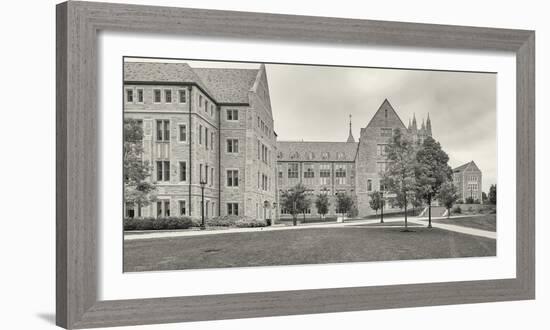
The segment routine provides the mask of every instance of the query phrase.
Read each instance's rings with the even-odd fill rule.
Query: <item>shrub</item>
[[[192,218],[184,217],[177,217],[155,218],[124,218],[124,230],[128,231],[135,230],[159,230],[182,229],[186,229],[190,228],[193,224]]]
[[[227,215],[229,216],[220,216],[208,219],[205,220],[207,226],[211,226],[216,227],[216,226],[223,227],[231,227],[235,226],[235,222],[240,219],[242,219],[238,216],[233,216]]]
[[[251,219],[243,218],[245,219],[240,219],[235,222],[235,226],[241,228],[264,227],[268,224],[265,220],[261,220]]]
[[[461,207],[457,205],[452,211],[454,213],[461,214],[462,212],[462,211]]]

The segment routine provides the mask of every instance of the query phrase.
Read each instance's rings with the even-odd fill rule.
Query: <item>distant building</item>
[[[471,161],[458,167],[453,170],[453,181],[457,190],[459,197],[459,201],[465,202],[467,198],[471,197],[475,201],[482,202],[482,189],[481,191],[482,183],[482,173],[474,161]]]

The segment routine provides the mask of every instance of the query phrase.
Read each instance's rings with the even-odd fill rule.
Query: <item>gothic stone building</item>
[[[153,165],[151,180],[157,184],[157,202],[137,210],[137,205],[125,205],[126,216],[168,216],[185,215],[198,218],[201,214],[201,180],[205,182],[205,215],[209,217],[228,214],[243,215],[258,218],[271,217],[271,208],[276,199],[275,175],[276,171],[275,151],[276,147],[276,135],[273,129],[273,118],[265,68],[262,64],[258,69],[228,69],[192,68],[186,63],[164,63],[124,62],[124,118],[138,120],[142,125],[144,132],[143,142],[144,150],[143,159]],[[264,205],[269,212],[264,214]]]
[[[467,198],[471,197],[474,201],[478,201],[483,202],[481,197],[482,191],[481,189],[482,185],[482,173],[474,161],[471,161],[458,167],[453,170],[453,181],[457,189],[457,193],[459,197],[459,201],[464,202]]]
[[[419,143],[432,134],[430,118],[418,128],[415,117],[406,127],[390,103],[385,99],[366,127],[362,128],[357,143],[351,133],[351,123],[347,142],[289,142],[277,141],[274,125],[268,83],[264,64],[255,69],[194,68],[182,63],[124,62],[124,119],[136,119],[143,127],[144,159],[153,166],[151,179],[157,186],[157,202],[139,209],[136,205],[125,204],[126,216],[165,216],[184,215],[198,218],[201,214],[201,181],[205,182],[204,189],[205,200],[204,207],[206,218],[221,215],[241,215],[261,219],[266,218],[273,219],[287,214],[287,210],[278,210],[279,193],[301,182],[307,187],[308,195],[328,194],[331,204],[329,215],[337,213],[335,199],[336,194],[345,192],[356,198],[360,217],[374,212],[369,206],[369,193],[380,189],[380,173],[386,166],[385,146],[390,142],[393,130],[397,128]],[[313,202],[310,214],[317,215]]]
[[[374,191],[380,191],[380,172],[384,171],[387,165],[385,150],[386,145],[390,143],[394,129],[400,129],[414,141],[421,144],[426,136],[432,136],[431,122],[429,118],[418,127],[415,116],[406,127],[388,100],[384,100],[366,127],[361,129],[359,139],[356,143],[351,131],[351,124],[348,138],[346,142],[277,142],[278,186],[281,192],[301,182],[306,186],[309,195],[328,194],[330,203],[329,216],[338,213],[336,206],[336,195],[340,193],[347,193],[356,198],[359,217],[375,213],[369,205],[369,194]],[[312,209],[305,213],[318,214],[312,202]],[[282,217],[288,216],[289,211],[284,209],[280,211]]]

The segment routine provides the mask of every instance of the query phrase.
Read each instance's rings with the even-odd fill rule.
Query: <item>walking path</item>
[[[273,231],[288,230],[295,230],[317,228],[340,228],[379,223],[380,219],[370,219],[366,220],[351,220],[341,223],[323,223],[301,224],[298,226],[285,226],[277,225],[268,227],[250,228],[232,228],[216,230],[182,230],[160,231],[137,231],[124,233],[124,240],[134,240],[160,238],[182,237],[193,236],[215,235],[233,233]],[[437,223],[432,222],[432,227],[464,234],[496,239],[496,232],[488,231],[456,225]],[[425,228],[427,218],[408,217],[409,224],[420,225]],[[384,219],[385,222],[404,222],[404,217]],[[378,228],[396,228],[396,226],[388,226],[381,225],[377,226],[364,226],[363,228],[375,229]],[[447,219],[444,217],[432,217],[432,220],[441,219]],[[453,218],[467,217],[465,216],[458,216]]]

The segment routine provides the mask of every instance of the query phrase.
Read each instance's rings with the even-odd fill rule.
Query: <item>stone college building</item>
[[[320,193],[329,195],[330,204],[329,215],[337,214],[335,195],[344,192],[356,197],[359,217],[375,213],[369,206],[369,193],[380,189],[380,172],[386,168],[385,145],[389,143],[394,129],[398,128],[420,143],[433,133],[429,116],[418,128],[415,117],[405,126],[388,100],[384,100],[366,127],[362,128],[357,143],[351,132],[351,120],[347,142],[293,142],[277,141],[275,130],[265,66],[261,65],[256,69],[193,68],[184,63],[124,62],[124,119],[136,119],[143,126],[143,159],[153,166],[151,179],[157,186],[157,201],[138,210],[137,205],[124,204],[126,216],[175,216],[184,215],[198,218],[201,214],[201,180],[204,186],[204,209],[206,218],[222,215],[241,215],[261,219],[274,219],[288,215],[286,210],[279,210],[279,193],[301,182],[307,187],[307,193],[313,198]],[[307,213],[318,216],[313,203]]]

